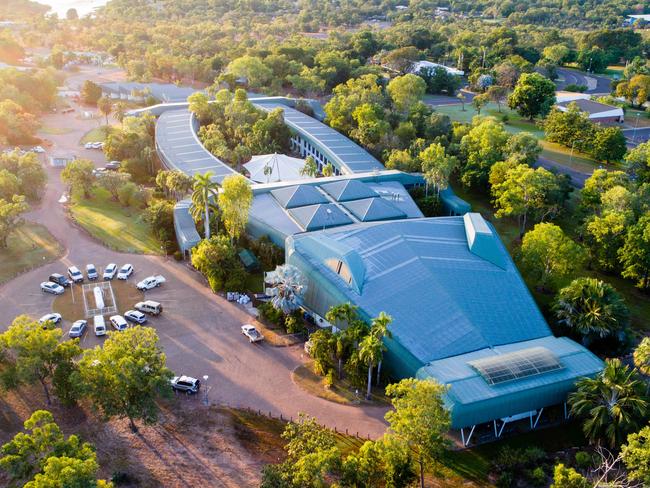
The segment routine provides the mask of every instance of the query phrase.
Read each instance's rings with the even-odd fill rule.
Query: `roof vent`
[[[466,235],[469,248],[472,253],[493,264],[503,269],[506,269],[506,259],[498,237],[484,219],[480,213],[466,213],[463,217]]]

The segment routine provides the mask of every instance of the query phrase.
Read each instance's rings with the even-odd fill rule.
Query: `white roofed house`
[[[431,62],[429,61],[423,60],[413,63],[410,72],[416,74],[425,69],[442,68],[446,70],[448,74],[459,76],[464,76],[464,71],[451,67],[446,66],[441,64]]]
[[[580,98],[576,98],[578,99],[559,101],[555,106],[557,109],[563,112],[568,111],[570,105],[575,103],[580,110],[588,115],[589,120],[598,123],[610,123],[615,122],[620,123],[624,122],[624,110],[620,107],[605,104],[588,99]]]

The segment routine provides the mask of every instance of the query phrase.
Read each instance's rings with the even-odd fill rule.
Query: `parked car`
[[[58,273],[54,273],[49,276],[48,280],[61,286],[66,287],[70,286],[70,281],[63,275]]]
[[[139,311],[152,315],[158,315],[163,312],[163,308],[161,304],[157,302],[150,300],[146,300],[148,301],[139,302],[134,305],[134,308]]]
[[[92,143],[92,148],[95,149],[102,149],[104,145],[104,143],[102,142],[96,142]]]
[[[93,319],[94,327],[94,331],[96,336],[104,336],[106,333],[106,329],[105,320],[103,316],[101,315],[96,315]]]
[[[94,264],[90,264],[86,265],[86,270],[87,276],[89,280],[96,280],[98,277],[98,273],[96,269]]]
[[[33,152],[39,154],[45,153],[45,151],[43,147],[39,146],[36,146],[32,148],[32,150]]]
[[[155,276],[150,276],[139,282],[136,286],[139,290],[144,291],[154,288],[159,286],[167,280],[161,275]]]
[[[114,328],[119,331],[122,331],[128,328],[128,324],[124,317],[120,315],[113,315],[115,316],[111,316],[109,320]]]
[[[89,143],[85,143],[84,146],[85,149],[93,149],[93,143],[91,142],[87,142]]]
[[[111,263],[105,267],[103,275],[103,279],[106,280],[111,280],[115,277],[117,270],[117,266],[115,263]]]
[[[176,376],[170,380],[172,388],[177,391],[184,392],[188,394],[194,394],[198,392],[200,388],[200,382],[198,379],[187,376]]]
[[[48,313],[43,316],[38,320],[39,324],[43,325],[49,322],[51,322],[56,325],[57,325],[62,322],[62,318],[61,314],[57,313]]]
[[[143,324],[147,321],[147,317],[141,312],[136,310],[128,310],[128,311],[124,313],[124,315],[125,319],[138,324]]]
[[[105,166],[106,170],[119,170],[121,166],[121,163],[118,161],[109,161]]]
[[[92,173],[94,177],[99,178],[103,176],[103,175],[107,173],[107,171],[105,167],[100,167],[98,168],[94,169],[93,168]]]
[[[258,342],[264,340],[264,336],[252,325],[248,324],[244,324],[241,328],[242,334],[248,338],[250,343]]]
[[[68,268],[68,275],[69,277],[72,282],[77,283],[83,282],[84,280],[83,274],[80,271],[76,266],[72,266]]]
[[[132,265],[130,264],[124,264],[120,269],[117,275],[117,278],[121,280],[125,280],[129,278],[132,274],[134,270]]]
[[[72,338],[82,337],[86,330],[87,326],[87,320],[77,320],[72,324],[71,328],[68,333],[69,337]]]
[[[53,282],[47,281],[49,282],[42,282],[40,285],[40,289],[45,293],[52,293],[50,294],[60,295],[64,293],[65,289],[61,286]]]

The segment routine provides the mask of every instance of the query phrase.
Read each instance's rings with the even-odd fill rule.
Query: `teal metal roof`
[[[582,377],[596,375],[602,368],[603,362],[582,346],[565,337],[557,338],[550,335],[545,337],[528,341],[487,348],[460,355],[431,362],[417,371],[416,377],[421,378],[433,377],[443,384],[449,385],[450,389],[446,396],[446,402],[452,413],[452,426],[456,428],[468,426],[525,412],[564,402],[568,393],[573,390],[576,380]],[[560,367],[545,372],[491,385],[474,366],[477,362],[493,361],[516,354],[524,354],[532,349],[542,349],[552,352]]]
[[[495,232],[495,253],[499,253],[505,265],[501,267],[472,252],[469,248],[465,223],[462,217],[442,217],[438,218],[404,220],[376,223],[364,223],[307,234],[294,235],[287,244],[288,262],[297,261],[296,254],[312,269],[306,270],[318,288],[323,281],[331,281],[349,301],[359,306],[367,317],[373,317],[384,311],[393,317],[392,336],[421,366],[431,361],[490,347],[533,339],[550,335],[550,330],[507,252]],[[364,280],[359,292],[333,273],[315,250],[324,235],[359,253],[365,269]]]
[[[347,208],[356,218],[363,222],[367,222],[399,219],[406,218],[406,214],[394,205],[382,198],[375,197],[361,200],[357,200],[343,203],[343,206]]]
[[[468,213],[463,216],[467,240],[470,251],[476,255],[504,269],[507,265],[507,260],[508,256],[503,253],[501,243],[496,233],[487,223],[479,213]]]
[[[190,214],[189,209],[192,202],[188,200],[184,200],[177,203],[174,208],[174,225],[180,250],[185,252],[190,250],[199,243],[201,239],[196,229],[195,223]]]
[[[307,185],[298,185],[272,190],[271,193],[284,209],[288,209],[310,205],[314,205],[328,202],[327,198],[313,186]]]
[[[293,208],[289,210],[290,215],[296,220],[303,230],[308,231],[319,230],[342,225],[351,224],[352,220],[336,205],[330,203]]]
[[[449,185],[448,187],[440,192],[440,198],[444,208],[449,213],[455,215],[463,215],[466,213],[471,211],[471,205],[467,202],[456,195],[453,190]]]
[[[357,180],[351,180],[342,180],[322,185],[321,188],[327,192],[332,198],[338,202],[343,202],[369,198],[379,196],[374,190],[364,183]]]

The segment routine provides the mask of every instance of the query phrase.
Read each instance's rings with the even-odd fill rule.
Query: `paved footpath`
[[[309,395],[292,382],[290,372],[305,360],[301,346],[278,348],[267,345],[250,345],[239,333],[240,325],[250,320],[249,315],[239,307],[212,293],[204,284],[201,278],[185,264],[164,257],[119,253],[106,248],[70,222],[64,206],[58,201],[66,189],[60,180],[60,170],[45,163],[49,181],[41,204],[29,213],[25,218],[45,225],[66,250],[60,260],[21,275],[0,287],[0,314],[3,318],[0,329],[4,329],[15,316],[24,313],[37,317],[50,311],[53,297],[41,294],[37,286],[52,272],[62,272],[73,263],[81,268],[90,262],[102,267],[111,262],[132,263],[137,272],[131,282],[154,273],[162,273],[168,279],[164,286],[146,294],[165,304],[165,314],[150,321],[157,330],[170,367],[176,372],[201,377],[207,374],[211,401],[236,406],[247,407],[295,418],[300,411],[314,416],[325,425],[371,437],[379,437],[387,426],[383,418],[387,407],[356,407],[337,404]],[[106,163],[100,151],[84,150],[78,144],[78,140],[98,122],[78,119],[74,114],[54,114],[45,116],[45,126],[71,129],[64,134],[42,136],[53,142],[48,154],[72,154],[93,160],[98,167]],[[86,334],[82,346],[89,347],[100,342],[93,334]]]

